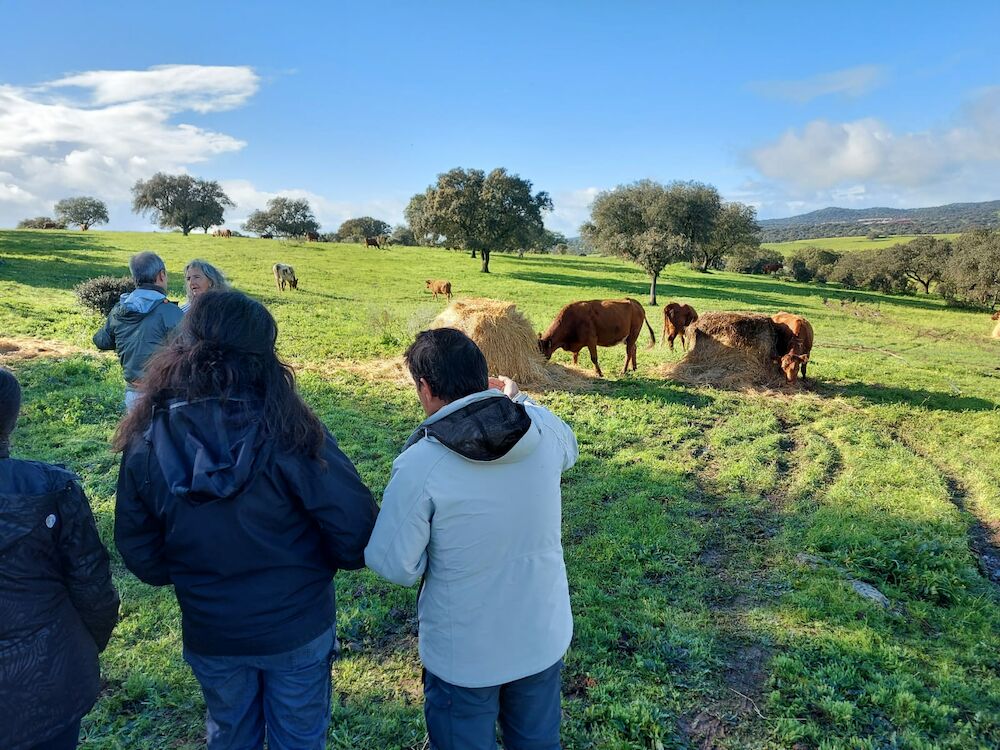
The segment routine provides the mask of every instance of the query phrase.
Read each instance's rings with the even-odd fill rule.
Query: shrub
[[[17,229],[66,229],[66,222],[49,217],[41,216],[22,220],[17,224]]]
[[[81,305],[102,315],[106,316],[120,299],[121,295],[133,291],[135,287],[133,280],[129,277],[121,277],[101,276],[83,282],[74,287],[74,291]]]
[[[747,246],[741,246],[726,254],[723,259],[724,270],[748,274],[762,274],[764,266],[774,264],[783,263],[785,257],[776,250],[760,247]]]
[[[807,247],[794,252],[786,266],[796,281],[813,281],[826,282],[833,270],[837,262],[841,257],[840,253],[816,247]]]

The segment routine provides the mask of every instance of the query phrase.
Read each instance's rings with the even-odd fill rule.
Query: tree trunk
[[[184,236],[188,236],[191,230],[191,227],[183,226],[181,227],[182,231],[182,235]]]
[[[923,281],[919,282],[923,285],[925,291],[926,292],[924,293],[929,295],[929,288],[931,281],[929,280],[925,282]]]
[[[657,285],[658,274],[651,274],[650,294],[649,303],[650,306],[657,306],[657,296],[656,283]]]
[[[490,273],[489,267],[490,253],[489,251],[484,249],[480,251],[482,262],[481,273]]]
[[[703,273],[708,273],[710,261],[711,259],[710,254],[706,252],[704,256],[703,264],[701,269]]]
[[[81,226],[81,231],[86,231],[89,229],[89,225],[87,223],[83,223]]]
[[[471,257],[472,259],[476,259],[476,253],[477,253],[476,249],[472,249],[471,252]]]

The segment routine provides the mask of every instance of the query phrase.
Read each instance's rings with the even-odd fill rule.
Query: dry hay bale
[[[773,361],[776,331],[770,316],[751,313],[708,312],[687,329],[693,334],[693,345],[680,361],[664,368],[665,375],[675,380],[698,385],[715,385],[729,388],[772,387],[784,384],[784,377]]]
[[[578,377],[565,369],[547,364],[539,351],[537,334],[530,323],[511,302],[480,298],[466,298],[452,302],[431,324],[432,328],[451,327],[462,331],[472,339],[484,353],[491,375],[505,375],[526,386],[554,386],[569,385]]]

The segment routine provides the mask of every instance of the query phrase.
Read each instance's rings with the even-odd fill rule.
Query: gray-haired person
[[[194,259],[188,263],[185,269],[185,281],[187,293],[187,301],[179,308],[185,313],[196,297],[203,292],[210,290],[226,290],[230,288],[230,284],[220,270],[206,261],[199,259]]]
[[[93,337],[94,344],[101,350],[115,350],[121,363],[126,382],[125,405],[128,410],[139,397],[137,382],[142,378],[147,361],[184,316],[177,304],[166,299],[167,273],[163,260],[153,252],[145,251],[132,256],[128,264],[137,289],[121,296],[120,300],[112,309],[105,324]]]

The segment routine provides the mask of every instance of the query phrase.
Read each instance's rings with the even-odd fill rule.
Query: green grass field
[[[897,235],[872,239],[863,236],[853,237],[838,237],[763,243],[763,247],[773,249],[778,251],[787,257],[796,250],[807,247],[816,247],[841,252],[848,252],[860,250],[869,250],[886,248],[896,244],[905,244],[921,236],[932,236],[943,239],[954,240],[961,235],[944,233],[931,235]]]
[[[607,379],[579,392],[547,391],[537,396],[575,428],[581,447],[580,463],[564,476],[564,539],[576,630],[564,673],[564,745],[568,748],[982,749],[1000,747],[1000,595],[974,555],[1000,530],[1000,340],[991,340],[989,315],[947,309],[936,297],[896,297],[727,273],[700,274],[678,264],[661,278],[661,303],[676,298],[707,310],[795,311],[811,319],[817,335],[808,388],[789,394],[753,394],[684,386],[662,379],[653,368],[681,356],[662,348],[639,349],[639,372],[621,377],[624,348],[600,350]],[[87,350],[64,356],[9,361],[27,390],[14,455],[66,463],[82,476],[106,543],[111,544],[117,458],[107,444],[120,413],[123,384],[116,359],[88,351],[100,319],[76,306],[72,285],[97,274],[122,274],[129,254],[150,247],[166,258],[173,294],[181,297],[183,263],[200,256],[222,267],[238,287],[266,303],[279,321],[281,353],[299,368],[301,390],[377,494],[386,484],[391,462],[421,414],[410,388],[366,375],[364,362],[398,356],[412,336],[445,305],[424,292],[424,278],[449,278],[457,295],[512,299],[540,330],[570,300],[631,295],[645,302],[648,284],[640,269],[615,259],[494,255],[488,276],[464,253],[395,247],[389,253],[352,246],[156,234],[0,231],[0,336],[33,337]],[[193,748],[202,746],[202,701],[195,681],[181,658],[179,615],[172,590],[146,587],[128,574],[111,550],[123,617],[102,660],[106,688],[84,725],[83,748]],[[362,571],[338,575],[339,633],[347,651],[335,667],[330,748],[425,748],[415,622],[415,589],[400,589]],[[295,265],[301,290],[276,293],[269,267],[277,260]],[[869,583],[889,598],[887,609],[857,595],[851,582]],[[646,308],[659,339],[661,308]]]

